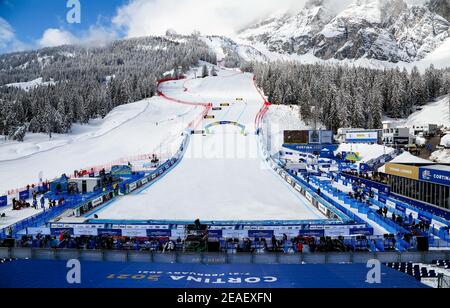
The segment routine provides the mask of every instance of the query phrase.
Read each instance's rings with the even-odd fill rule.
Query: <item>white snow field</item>
[[[75,125],[72,134],[64,135],[55,135],[50,141],[47,135],[37,134],[27,135],[24,143],[0,141],[0,195],[9,190],[19,188],[34,183],[38,183],[40,178],[52,180],[64,173],[72,174],[74,170],[104,165],[130,156],[154,153],[158,155],[163,154],[173,154],[179,146],[183,129],[202,112],[203,108],[175,103],[159,97],[154,97],[143,101],[118,107],[114,110],[103,120],[96,120],[85,126]]]
[[[192,221],[198,218],[204,221],[237,221],[296,220],[325,219],[323,215],[310,205],[308,201],[302,197],[264,164],[259,154],[258,145],[254,122],[257,114],[263,104],[262,98],[254,87],[252,75],[221,70],[218,77],[185,81],[170,82],[160,87],[165,94],[178,99],[208,101],[218,108],[223,102],[231,105],[210,113],[215,119],[203,121],[204,127],[215,121],[234,121],[246,126],[246,134],[238,127],[231,125],[216,126],[211,128],[211,135],[193,135],[184,158],[176,168],[152,186],[140,193],[123,197],[96,213],[100,219],[125,220],[185,220]],[[184,92],[184,86],[190,90]]]
[[[416,112],[412,114],[406,119],[401,119],[397,120],[389,118],[386,118],[386,122],[394,123],[398,127],[403,126],[407,127],[411,127],[414,125],[421,125],[432,124],[441,125],[445,127],[450,127],[449,99],[448,96],[444,96],[434,102],[431,102],[423,106],[421,110]]]

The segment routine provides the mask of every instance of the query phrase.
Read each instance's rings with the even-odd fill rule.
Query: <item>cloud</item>
[[[233,35],[239,30],[251,23],[272,15],[283,13],[287,11],[296,11],[302,8],[306,1],[304,0],[280,0],[276,1],[270,0],[215,0],[211,1],[199,0],[132,0],[127,4],[117,9],[117,14],[113,19],[113,24],[119,28],[124,30],[128,37],[134,37],[150,35],[163,35],[167,29],[173,29],[182,34],[189,34],[196,30],[198,30],[204,34],[210,34]]]
[[[86,31],[77,36],[69,31],[62,29],[50,28],[46,30],[43,34],[42,38],[37,41],[37,44],[41,47],[54,47],[64,45],[74,45],[79,44],[100,46],[117,38],[116,32],[110,29],[102,27],[97,25],[93,25]]]
[[[74,44],[78,43],[78,39],[71,33],[67,31],[60,29],[51,28],[46,30],[45,31],[42,37],[38,42],[38,44],[42,47],[53,47],[63,45],[67,45]]]
[[[4,19],[0,16],[0,53],[7,52],[12,52],[22,50],[26,48],[25,44],[19,40],[18,40],[16,36],[15,31],[11,25]]]

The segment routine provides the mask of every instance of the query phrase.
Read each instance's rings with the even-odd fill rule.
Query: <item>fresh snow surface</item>
[[[440,163],[445,163],[450,164],[450,149],[446,149],[442,150],[439,150],[433,153],[431,157],[430,158],[434,161]]]
[[[348,152],[358,153],[361,158],[360,163],[364,163],[368,162],[373,159],[376,159],[385,154],[390,154],[395,151],[393,148],[381,145],[375,144],[347,143],[343,143],[338,147],[337,153]]]
[[[175,152],[180,143],[182,130],[202,112],[203,108],[174,103],[159,97],[155,97],[135,103],[124,105],[113,110],[105,119],[92,121],[87,126],[75,125],[72,134],[62,135],[56,135],[50,141],[46,135],[36,134],[27,135],[24,143],[0,141],[0,178],[4,179],[0,183],[0,195],[8,190],[23,187],[28,184],[37,183],[40,178],[52,180],[64,173],[72,174],[74,170],[93,167],[110,163],[122,158],[126,158],[130,156],[154,153],[158,155],[169,155]]]
[[[212,102],[215,107],[223,103],[230,103],[231,107],[225,107],[220,111],[210,112],[217,117],[213,120],[204,120],[204,125],[217,121],[236,121],[246,126],[246,136],[236,127],[227,125],[212,128],[212,135],[193,135],[184,158],[171,172],[143,192],[123,197],[96,213],[100,219],[161,220],[187,220],[192,221],[196,219],[217,221],[260,220],[292,220],[321,219],[325,218],[302,197],[269,168],[261,159],[254,124],[254,120],[263,103],[262,99],[254,87],[251,74],[240,74],[230,71],[221,71],[218,77],[185,81],[172,82],[161,88],[165,94],[182,99],[200,98]],[[182,92],[186,85],[190,93]],[[243,98],[242,102],[235,99]]]
[[[450,134],[446,134],[441,140],[440,145],[446,148],[446,149],[439,150],[433,153],[430,159],[436,162],[441,163],[450,163]]]
[[[21,89],[25,91],[29,91],[37,87],[42,86],[54,85],[55,83],[52,81],[47,82],[43,82],[43,78],[42,77],[31,81],[25,82],[13,83],[5,85],[7,87],[12,87]]]
[[[416,66],[422,74],[432,63],[436,69],[444,69],[450,67],[450,38],[446,39],[438,48],[429,54],[423,59],[419,61],[409,63],[403,62],[394,63],[392,62],[366,58],[352,59],[346,59],[342,60],[334,59],[324,60],[317,57],[310,52],[303,55],[293,54],[282,54],[271,51],[263,43],[253,43],[243,39],[235,38],[235,40],[239,45],[254,49],[254,51],[248,54],[247,61],[267,62],[284,61],[296,61],[303,64],[342,65],[352,67],[360,67],[383,70],[399,68],[400,70],[405,69],[410,71]],[[250,55],[252,54],[259,55],[252,59]]]
[[[450,148],[450,134],[448,134],[443,137],[442,138],[440,144],[442,146],[447,147],[445,148]]]
[[[408,152],[404,152],[391,161],[391,163],[408,164],[431,164],[434,162],[415,156]]]

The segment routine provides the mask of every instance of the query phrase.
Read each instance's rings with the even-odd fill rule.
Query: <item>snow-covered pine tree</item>
[[[203,65],[202,70],[202,78],[205,78],[209,76],[209,71],[207,65],[205,65],[207,64]]]

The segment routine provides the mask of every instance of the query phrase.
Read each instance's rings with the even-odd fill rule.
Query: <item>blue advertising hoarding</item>
[[[25,201],[30,198],[30,191],[28,190],[24,190],[26,191],[19,192],[19,199]]]
[[[4,207],[7,206],[7,202],[8,202],[7,196],[1,196],[0,199],[0,207]]]
[[[383,278],[380,283],[371,284],[367,282],[367,269],[366,264],[335,264],[325,265],[305,264],[301,265],[269,264],[225,264],[219,265],[181,264],[135,263],[81,261],[81,280],[79,284],[71,283],[67,280],[68,269],[67,261],[59,260],[55,261],[37,260],[19,260],[0,264],[2,276],[0,283],[0,288],[128,288],[173,288],[177,289],[194,288],[244,288],[248,289],[267,288],[410,288],[427,288],[413,277],[382,265],[381,272]],[[184,294],[185,290],[179,293]]]
[[[432,169],[424,167],[419,169],[419,179],[425,181],[447,186],[450,186],[450,172],[445,170],[440,170]]]
[[[312,153],[316,152],[319,153],[323,150],[327,148],[328,152],[333,152],[337,150],[338,146],[339,145],[329,144],[305,144],[307,145],[299,144],[283,144],[283,147],[292,150],[305,153]]]

